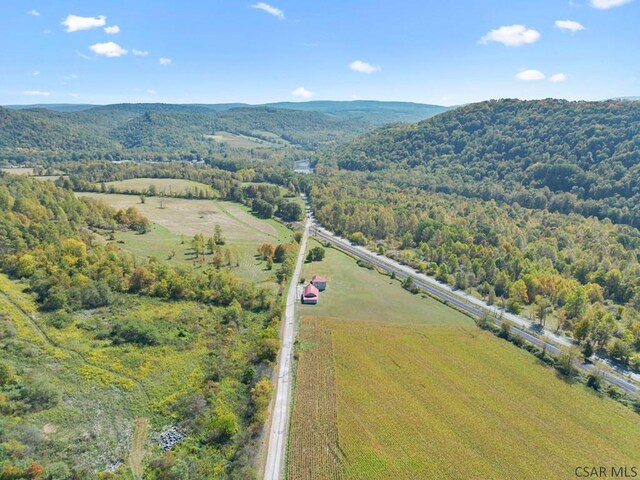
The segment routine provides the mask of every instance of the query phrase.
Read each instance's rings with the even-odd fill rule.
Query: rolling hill
[[[589,102],[572,102],[551,99],[538,101],[500,100],[468,105],[412,125],[394,126],[378,130],[353,140],[337,149],[333,160],[340,168],[348,170],[383,171],[402,184],[415,186],[428,191],[455,193],[470,197],[518,203],[523,206],[607,217],[620,223],[640,224],[640,103],[623,101]]]
[[[15,159],[15,154],[32,153],[63,153],[105,151],[113,153],[132,151],[157,151],[163,153],[188,150],[206,151],[217,144],[210,136],[219,130],[265,140],[265,145],[273,141],[304,148],[312,148],[345,140],[371,130],[372,126],[363,121],[339,118],[314,111],[304,111],[266,107],[216,108],[210,106],[155,104],[119,104],[91,108],[78,111],[64,111],[41,108],[16,110],[0,107],[0,154],[5,158]]]
[[[242,103],[171,105],[167,104],[119,104],[102,106],[85,104],[45,104],[23,105],[9,105],[4,108],[19,110],[44,109],[62,112],[76,112],[97,109],[101,111],[126,111],[142,113],[149,111],[178,112],[206,111],[221,112],[242,108],[263,107],[321,113],[345,120],[358,120],[374,126],[380,126],[390,123],[410,123],[417,122],[454,108],[441,106],[408,102],[400,102],[358,100],[354,101],[319,101],[297,102],[278,102],[261,105],[253,105]]]

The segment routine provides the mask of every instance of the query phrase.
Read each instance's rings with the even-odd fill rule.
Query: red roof
[[[317,288],[311,284],[309,284],[304,288],[303,292],[303,296],[307,297],[308,296],[316,296],[316,298],[319,294],[319,292]]]
[[[314,275],[312,278],[311,282],[322,282],[326,283],[327,281],[328,280],[324,277],[318,276],[319,275]]]

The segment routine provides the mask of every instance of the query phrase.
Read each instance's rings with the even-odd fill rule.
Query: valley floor
[[[632,411],[579,385],[565,382],[551,369],[540,364],[532,355],[475,327],[470,320],[434,301],[410,295],[387,277],[357,266],[352,259],[330,248],[324,262],[307,265],[307,272],[321,272],[330,282],[317,307],[303,306],[297,354],[299,358],[288,462],[289,479],[357,479],[474,478],[483,479],[524,478],[530,479],[575,478],[575,468],[584,465],[636,466],[640,449],[640,418]]]

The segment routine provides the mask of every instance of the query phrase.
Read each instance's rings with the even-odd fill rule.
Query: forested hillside
[[[340,168],[351,170],[391,171],[399,184],[415,186],[427,191],[457,193],[470,197],[498,200],[534,208],[547,208],[553,211],[573,212],[610,218],[616,222],[640,226],[640,102],[623,101],[589,102],[500,100],[469,105],[410,126],[398,126],[380,130],[354,140],[338,150],[333,159]]]
[[[81,111],[54,111],[45,109],[13,110],[0,107],[0,159],[14,163],[59,161],[83,158],[128,159],[134,160],[155,159],[154,155],[177,155],[176,159],[190,159],[194,156],[224,158],[231,147],[224,145],[224,141],[212,136],[217,132],[223,131],[235,135],[245,135],[249,140],[243,156],[252,156],[251,151],[288,145],[295,149],[306,149],[338,142],[372,130],[368,123],[357,120],[344,120],[313,111],[305,112],[296,110],[254,107],[218,111],[204,106],[149,104],[125,104],[97,107]]]

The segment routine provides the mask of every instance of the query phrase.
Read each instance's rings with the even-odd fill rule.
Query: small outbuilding
[[[319,291],[314,285],[310,283],[305,287],[301,296],[301,304],[317,304],[319,297]]]
[[[314,275],[311,280],[311,284],[313,284],[319,291],[323,291],[326,289],[327,285],[327,280],[325,277],[317,276],[319,275]]]

